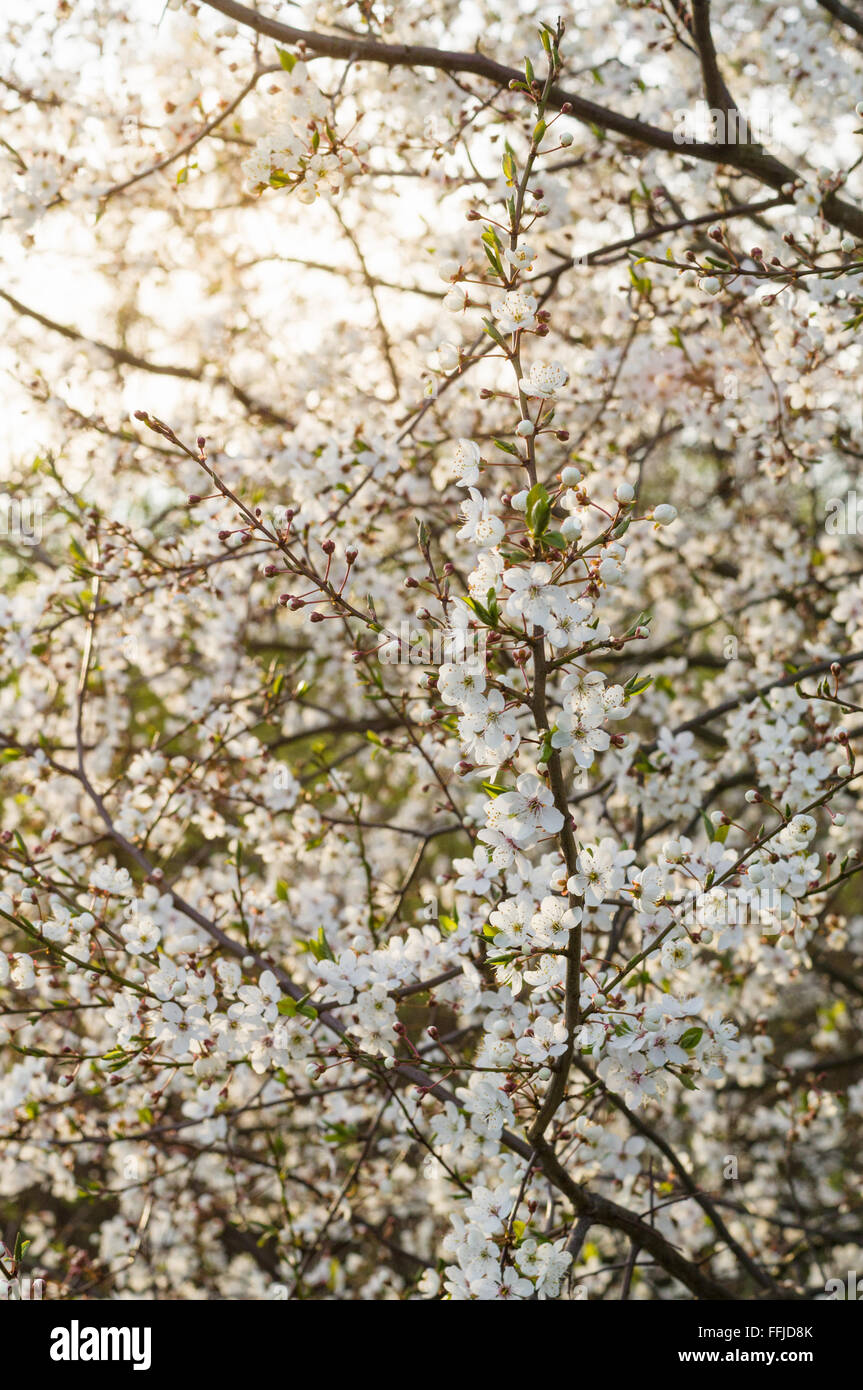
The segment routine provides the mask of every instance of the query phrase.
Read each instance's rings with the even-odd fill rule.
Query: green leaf
[[[484,249],[487,257],[495,274],[500,275],[503,273],[501,264],[496,252],[491,249],[488,245],[484,245]]]
[[[648,688],[653,682],[653,676],[644,676],[644,677],[632,676],[624,688],[626,696],[634,696],[639,694]]]
[[[548,499],[541,499],[534,510],[532,520],[532,532],[537,537],[541,536],[547,525],[551,514],[551,506]]]
[[[324,959],[334,961],[335,957],[330,947],[325,935],[324,928],[321,926],[316,937],[311,939],[308,944],[309,949],[317,961]]]
[[[548,495],[544,485],[540,483],[536,483],[529,491],[527,501],[527,515],[530,516],[532,510],[536,503],[542,499],[547,499]]]
[[[694,1049],[700,1041],[703,1035],[703,1029],[697,1026],[693,1026],[686,1030],[679,1040],[680,1045],[683,1049],[688,1051]]]
[[[503,337],[493,322],[487,318],[483,318],[484,331],[500,346],[506,351],[506,345]]]
[[[647,755],[642,753],[637,756],[632,765],[636,770],[645,775],[657,772],[656,766],[652,763]]]
[[[297,56],[284,49],[276,47],[281,67],[285,70],[290,73],[293,69],[298,61]]]
[[[638,291],[640,295],[646,296],[650,291],[652,287],[652,283],[649,278],[637,276],[631,264],[629,270],[631,282]]]

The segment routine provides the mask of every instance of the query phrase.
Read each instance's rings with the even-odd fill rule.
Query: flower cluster
[[[452,5],[411,6],[367,6],[351,37],[334,5],[290,52],[270,46],[276,20],[171,1],[159,24],[93,0],[27,24],[2,21],[17,64],[4,74],[3,365],[11,406],[0,513],[0,1168],[7,1225],[58,1298],[372,1300],[812,1298],[833,1268],[854,1268],[863,1106],[859,1009],[863,563],[856,383],[863,361],[859,226],[863,168],[853,155],[863,57],[823,7],[724,7],[715,60],[740,102],[796,112],[787,184],[761,186],[766,164],[727,140],[717,165],[706,143],[650,146],[674,99],[687,108],[704,95],[674,7],[580,5],[576,56],[561,21],[534,32],[516,0],[458,14],[461,53],[452,53]],[[587,127],[557,98],[575,56],[608,116]],[[474,48],[526,76],[493,92]],[[600,139],[631,107],[636,92],[640,142]],[[417,68],[410,47],[449,51]]]
[[[259,138],[243,166],[248,191],[257,196],[266,188],[286,188],[295,194],[300,202],[309,203],[321,196],[330,196],[339,192],[347,172],[356,167],[356,155],[338,136],[328,102],[312,80],[304,64],[296,64],[290,74],[285,74],[284,91],[272,116],[266,133]]]

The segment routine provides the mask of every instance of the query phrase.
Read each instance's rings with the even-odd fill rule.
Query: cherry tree
[[[863,556],[857,519],[863,259],[863,19],[847,5],[686,1],[569,3],[391,3],[61,0],[3,20],[3,385],[6,399],[1,598],[0,1183],[6,1281],[32,1273],[61,1298],[426,1300],[827,1298],[862,1254],[859,1152],[863,1112],[859,771]]]

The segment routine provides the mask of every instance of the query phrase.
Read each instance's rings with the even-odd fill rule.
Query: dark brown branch
[[[730,698],[675,726],[672,731],[675,735],[700,728],[703,725],[775,689],[787,688],[810,676],[826,674],[834,664],[843,668],[853,665],[863,660],[863,652],[854,652],[842,657],[835,657],[800,669],[784,677],[770,681],[758,687],[751,688],[734,697]],[[653,742],[643,745],[643,750],[646,754],[656,748],[657,744]]]
[[[0,296],[19,316],[29,318],[51,331],[71,341],[103,351],[117,366],[126,366],[152,374],[174,377],[192,381],[202,381],[202,369],[173,364],[155,363],[125,349],[90,338],[71,326],[52,319],[23,303],[7,291],[0,289]],[[216,378],[216,384],[223,386],[251,413],[270,422],[290,428],[293,424],[290,420],[265,404],[255,400],[247,391],[224,376]]]
[[[736,112],[737,107],[719,69],[710,23],[710,7],[709,0],[692,0],[692,28],[698,51],[701,65],[706,99],[711,108],[725,113]]]
[[[838,0],[818,0],[819,5],[824,9],[860,34],[863,34],[863,16],[859,15],[847,5]]]
[[[419,45],[387,44],[357,35],[346,36],[305,31],[269,18],[233,0],[201,0],[206,5],[262,35],[303,48],[311,54],[346,60],[375,62],[390,67],[420,67],[451,73],[470,73],[495,83],[503,90],[512,82],[523,82],[523,73],[477,52],[457,52]],[[559,110],[566,104],[570,114],[583,123],[624,136],[637,143],[717,164],[723,164],[753,177],[777,191],[799,178],[795,171],[756,145],[694,142],[681,145],[674,133],[613,111],[556,85],[547,98],[548,109]],[[825,198],[820,211],[828,222],[863,238],[863,210],[831,193]]]

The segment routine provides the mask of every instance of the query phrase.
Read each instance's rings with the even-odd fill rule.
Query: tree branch
[[[428,68],[450,73],[470,73],[507,88],[512,81],[523,82],[523,73],[477,52],[457,52],[419,45],[387,44],[358,35],[342,36],[303,30],[266,17],[234,0],[202,0],[203,4],[265,36],[301,47],[314,55],[356,61],[376,62],[391,68],[410,67]],[[613,132],[647,146],[730,167],[755,178],[777,191],[800,176],[791,168],[756,145],[696,142],[681,144],[674,133],[611,110],[556,85],[549,92],[547,107],[559,111],[566,103],[570,114],[585,124]],[[820,210],[828,222],[863,238],[863,210],[831,193],[826,196]]]

